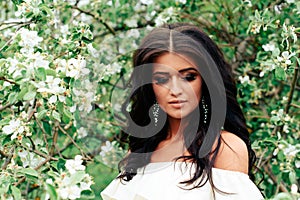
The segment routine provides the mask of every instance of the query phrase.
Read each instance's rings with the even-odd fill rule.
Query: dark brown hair
[[[177,23],[173,24],[168,24],[155,29],[148,35],[144,38],[139,47],[135,52],[133,58],[133,64],[135,68],[139,66],[153,63],[159,56],[170,52],[190,57],[200,68],[202,63],[196,63],[206,56],[201,48],[205,50],[217,67],[218,72],[222,78],[225,91],[226,111],[224,124],[217,124],[218,128],[223,129],[236,135],[244,141],[247,146],[249,156],[248,171],[250,177],[253,181],[254,177],[251,170],[256,158],[254,152],[251,148],[248,132],[243,114],[236,97],[237,93],[237,89],[232,75],[231,68],[224,58],[223,54],[214,42],[204,32],[194,25],[184,23]],[[204,138],[207,134],[208,126],[210,124],[211,110],[211,97],[204,77],[202,85],[202,98],[205,98],[208,110],[208,122],[204,123],[201,117],[199,121],[191,120],[189,126],[184,130],[185,143],[188,144],[187,149],[191,156],[182,156],[176,159],[183,159],[194,163],[197,169],[190,180],[182,182],[184,184],[191,184],[200,179],[197,183],[196,187],[202,187],[208,180],[215,189],[212,179],[212,169],[216,157],[219,151],[221,142],[221,136],[218,140],[216,149],[203,157],[199,156],[199,152],[203,143]],[[158,134],[146,138],[137,136],[144,133],[138,133],[128,136],[128,141],[130,153],[119,163],[119,169],[121,173],[118,178],[129,182],[137,173],[137,169],[146,165],[150,162],[151,154],[157,147],[160,142],[166,139],[167,136],[168,122],[166,122],[161,130],[158,130]],[[144,85],[137,89],[135,88],[131,95],[129,100],[123,106],[123,113],[127,112],[128,103],[131,104],[130,116],[135,124],[142,126],[149,124],[151,120],[148,115],[149,110],[155,101],[155,96],[151,84],[141,84],[147,73],[151,73],[151,69],[146,70],[141,74],[132,74],[132,85]],[[188,137],[189,131],[196,127],[197,132],[192,139]],[[200,100],[198,108],[201,116],[205,114]],[[147,129],[149,131],[157,131],[155,127]],[[129,122],[128,127],[133,126]],[[213,80],[213,73],[211,77]]]

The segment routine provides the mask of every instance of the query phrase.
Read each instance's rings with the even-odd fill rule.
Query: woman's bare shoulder
[[[215,168],[217,168],[234,171],[242,172],[248,174],[248,152],[247,147],[244,141],[236,135],[232,133],[226,131],[222,131],[221,136],[221,145],[217,156],[214,165]]]

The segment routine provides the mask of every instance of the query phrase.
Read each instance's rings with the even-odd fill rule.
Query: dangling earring
[[[207,122],[208,109],[208,105],[205,103],[204,96],[202,99],[202,104],[204,112],[204,121],[203,121],[205,125]]]
[[[159,110],[160,108],[157,102],[155,102],[153,106],[153,110],[152,111],[154,118],[154,125],[157,126],[159,114]]]

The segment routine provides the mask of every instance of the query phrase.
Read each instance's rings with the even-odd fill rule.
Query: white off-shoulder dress
[[[189,180],[195,169],[194,164],[182,162],[158,162],[156,163],[150,163],[144,167],[138,170],[137,174],[132,180],[128,182],[117,179],[113,180],[101,193],[103,200],[214,200],[213,195],[213,191],[209,182],[209,181],[202,187],[190,190],[182,184],[179,183],[182,181]],[[248,175],[240,172],[225,170],[216,168],[212,168],[212,174],[213,182],[216,187],[227,194],[215,191],[215,200],[260,200],[264,199],[260,192],[253,182],[249,179]]]

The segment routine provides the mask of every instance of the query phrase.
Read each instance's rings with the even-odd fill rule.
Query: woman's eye
[[[188,74],[184,76],[183,79],[190,82],[191,81],[195,80],[197,76],[197,74]]]
[[[154,77],[154,80],[155,84],[163,84],[168,82],[169,78],[165,77]]]

